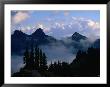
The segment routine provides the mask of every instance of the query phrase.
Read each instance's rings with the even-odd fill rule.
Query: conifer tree
[[[36,45],[35,52],[35,69],[39,69],[40,64],[39,59],[39,49]]]
[[[23,60],[26,68],[29,67],[29,52],[27,47],[26,50],[25,49]]]
[[[42,69],[43,65],[43,59],[42,50],[40,48],[39,59],[40,65],[40,69]]]
[[[53,63],[52,65],[52,60],[51,63],[49,66],[49,67],[48,71],[52,72],[54,68]]]
[[[47,70],[47,58],[44,52],[42,57],[43,63],[43,69],[46,70]]]
[[[34,69],[34,54],[33,45],[31,46],[30,59],[29,63],[30,65],[30,69]]]

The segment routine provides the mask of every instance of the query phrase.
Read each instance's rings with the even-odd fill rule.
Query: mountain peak
[[[43,32],[43,29],[39,28],[35,31],[39,31]]]
[[[27,34],[24,33],[20,30],[15,30],[13,35],[18,36],[22,36]]]
[[[84,40],[88,38],[82,35],[77,32],[75,32],[72,36],[72,40],[79,41],[82,39]]]
[[[35,37],[44,37],[45,36],[45,32],[44,34],[43,29],[39,28],[33,33],[32,32],[32,36]]]
[[[80,33],[76,32],[72,35],[80,35],[78,34]]]
[[[22,33],[22,31],[20,30],[16,30],[15,29],[14,34],[18,33]]]

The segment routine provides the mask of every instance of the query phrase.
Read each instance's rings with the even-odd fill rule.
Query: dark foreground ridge
[[[52,63],[52,61],[50,65],[47,65],[47,58],[44,52],[36,46],[36,48],[32,48],[34,47],[32,45],[30,53],[28,48],[27,47],[25,52],[24,55],[24,62],[25,66],[24,67],[20,69],[20,71],[13,74],[12,77],[83,77],[81,76],[86,77],[96,77],[100,76],[100,49],[98,48],[94,48],[92,47],[88,48],[88,50],[84,52],[84,51],[79,50],[77,53],[76,57],[70,64],[66,62],[60,61]]]

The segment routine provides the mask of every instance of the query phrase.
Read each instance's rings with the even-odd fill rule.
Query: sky
[[[100,36],[100,11],[98,10],[12,10],[11,13],[11,34],[13,34],[15,30],[20,30],[25,33],[30,35],[31,34],[37,30],[35,29],[42,28],[46,35],[52,36],[58,39],[64,38],[65,37],[70,36],[75,32],[77,32],[88,37],[96,38]]]

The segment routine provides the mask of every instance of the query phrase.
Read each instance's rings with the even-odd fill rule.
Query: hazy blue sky
[[[72,11],[66,10],[62,11],[58,10],[53,10],[49,11],[47,10],[43,11],[33,10],[35,11],[31,10],[33,11],[11,11],[11,30],[12,34],[15,30],[21,30],[26,33],[29,34],[33,33],[36,29],[41,28],[43,29],[45,33],[51,36],[53,36],[60,39],[60,38],[72,35],[74,32],[78,32],[89,37],[94,37],[94,38],[100,35],[100,11],[96,10],[70,10]]]

